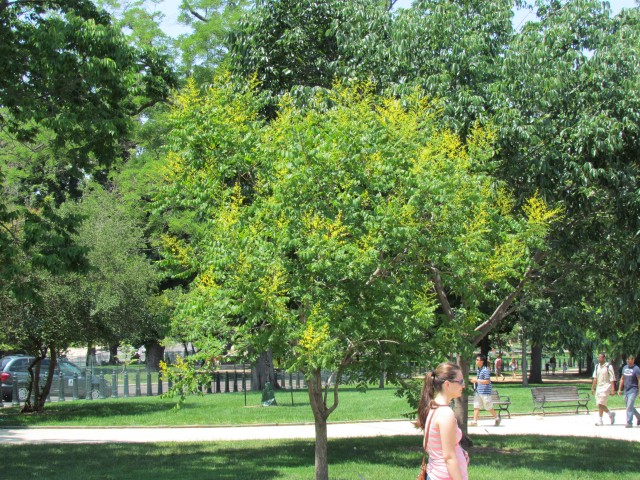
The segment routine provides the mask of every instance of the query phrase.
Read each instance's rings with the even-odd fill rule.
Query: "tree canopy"
[[[371,85],[338,86],[324,94],[319,93],[306,108],[298,108],[285,95],[276,119],[265,124],[259,117],[260,98],[249,85],[240,90],[223,76],[201,96],[193,84],[177,98],[164,208],[191,210],[203,224],[200,235],[187,241],[175,236],[166,237],[166,255],[197,275],[180,311],[184,321],[190,323],[196,344],[207,349],[207,338],[219,338],[250,357],[270,347],[286,368],[304,372],[319,433],[316,446],[318,478],[326,478],[326,420],[338,403],[338,384],[343,375],[366,382],[378,377],[382,362],[390,378],[406,373],[407,359],[439,359],[451,352],[467,351],[478,327],[486,321],[480,307],[488,301],[498,305],[502,293],[510,292],[532,264],[535,253],[544,248],[544,238],[556,212],[547,208],[538,196],[530,198],[523,212],[517,210],[505,186],[485,172],[493,156],[494,131],[475,128],[465,141],[438,125],[436,109],[418,90],[400,99],[375,95]],[[336,378],[332,405],[327,403],[320,377],[322,369],[334,371]],[[439,316],[444,297],[457,299],[454,314],[447,318]],[[224,353],[214,349],[208,356]]]

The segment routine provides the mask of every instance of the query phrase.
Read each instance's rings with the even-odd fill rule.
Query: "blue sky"
[[[176,36],[189,30],[187,28],[177,23],[176,19],[177,15],[178,7],[182,0],[165,0],[158,6],[166,16],[163,25],[164,30],[171,35]],[[635,0],[610,0],[609,2],[614,14],[618,13],[623,8],[630,8],[636,5]],[[514,25],[519,26],[521,22],[529,16],[534,15],[527,12],[517,13],[514,19]],[[396,8],[409,8],[413,0],[398,0],[396,4]]]

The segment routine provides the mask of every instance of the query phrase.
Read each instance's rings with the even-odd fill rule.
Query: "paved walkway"
[[[225,427],[129,428],[71,428],[67,427],[55,428],[41,427],[0,429],[0,444],[41,443],[107,443],[120,442],[125,443],[247,440],[256,439],[302,439],[315,437],[314,427],[311,423],[303,425],[280,425]],[[510,419],[504,418],[500,427],[495,427],[491,419],[481,419],[478,426],[468,428],[471,435],[497,434],[502,435],[535,434],[557,436],[575,436],[618,439],[632,441],[640,441],[640,427],[625,429],[624,410],[617,413],[617,423],[613,425],[595,426],[596,414],[564,415],[548,415],[544,417],[536,415],[514,416]],[[396,421],[345,423],[331,423],[328,428],[328,438],[337,438],[412,435],[421,435],[408,420]]]

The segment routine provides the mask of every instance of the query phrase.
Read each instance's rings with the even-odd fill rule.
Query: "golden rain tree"
[[[507,312],[510,303],[502,300],[518,293],[544,244],[544,238],[555,213],[536,197],[530,199],[524,211],[516,211],[510,193],[491,176],[493,131],[477,128],[464,141],[439,126],[438,108],[417,91],[401,99],[375,95],[370,85],[340,86],[316,94],[310,103],[301,108],[288,96],[281,102],[276,120],[265,124],[258,115],[259,102],[251,85],[239,89],[222,76],[202,95],[192,85],[181,95],[175,112],[174,147],[168,172],[164,207],[187,211],[201,220],[201,228],[188,238],[167,237],[167,259],[194,275],[191,290],[177,314],[205,348],[232,344],[237,352],[272,350],[288,370],[304,372],[316,429],[316,479],[328,479],[327,420],[339,403],[339,384],[345,376],[365,383],[378,379],[382,367],[391,381],[406,372],[407,361],[439,361],[451,352],[467,352],[481,330],[493,327],[480,307],[490,301]],[[331,380],[323,382],[322,369],[332,372]]]

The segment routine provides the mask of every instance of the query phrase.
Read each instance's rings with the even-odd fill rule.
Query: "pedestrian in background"
[[[635,356],[630,354],[627,358],[627,364],[623,367],[620,379],[620,384],[618,390],[618,395],[620,395],[624,386],[624,399],[626,407],[626,428],[631,428],[634,415],[636,419],[636,425],[640,425],[640,413],[636,410],[634,405],[636,398],[638,395],[638,388],[640,377],[640,368],[635,363]]]
[[[596,426],[603,426],[603,413],[608,413],[612,425],[615,421],[615,412],[611,412],[607,407],[608,397],[615,394],[615,374],[613,368],[609,363],[605,361],[605,356],[603,352],[598,355],[598,363],[594,369],[591,393],[595,394],[596,402],[598,406],[598,412],[599,418],[596,423]]]
[[[486,364],[486,356],[477,354],[476,359],[477,375],[475,379],[471,379],[475,389],[474,402],[474,420],[468,424],[471,425],[477,425],[478,418],[480,410],[483,409],[489,411],[494,418],[494,422],[495,426],[499,426],[501,422],[501,418],[495,410],[494,411],[492,400],[492,384],[490,378],[490,371]]]
[[[500,376],[504,380],[505,377],[503,373],[503,365],[502,354],[498,352],[497,357],[495,362],[496,378],[497,380]]]

